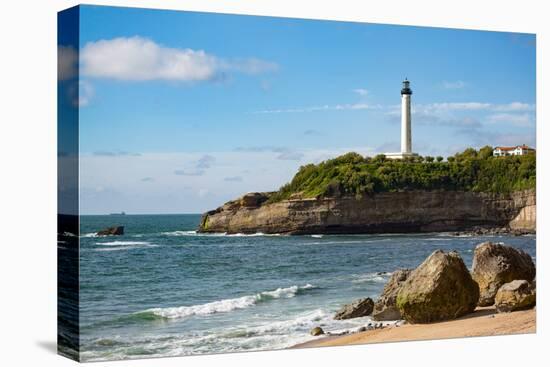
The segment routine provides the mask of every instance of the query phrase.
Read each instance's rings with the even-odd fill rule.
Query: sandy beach
[[[328,336],[294,346],[293,348],[317,347],[347,345],[376,343],[421,340],[486,336],[532,333],[536,333],[536,309],[532,309],[507,313],[496,313],[495,307],[478,307],[475,312],[455,320],[428,324],[407,324],[400,326],[390,326],[383,329],[372,330],[341,336]]]

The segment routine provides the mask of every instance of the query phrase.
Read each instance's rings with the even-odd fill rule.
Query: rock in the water
[[[459,254],[455,252],[445,253],[440,250],[436,250],[418,267],[413,271],[404,283],[398,293],[396,303],[403,318],[410,323],[425,323],[453,319],[474,311],[479,297],[479,287],[470,274]]]
[[[383,291],[379,298],[375,304],[373,309],[372,318],[377,321],[381,321],[398,320],[402,318],[398,308],[397,309],[396,302],[397,294],[402,285],[408,277],[412,270],[408,269],[401,269],[394,272],[384,287]]]
[[[314,327],[310,332],[311,335],[313,336],[317,336],[325,334],[323,329],[320,327]]]
[[[335,314],[334,319],[337,320],[349,319],[354,318],[367,316],[371,314],[373,310],[374,306],[374,301],[370,298],[362,298],[364,299],[359,299],[349,304],[345,305]]]
[[[495,298],[495,306],[498,312],[508,312],[531,308],[535,306],[536,302],[536,292],[526,280],[515,280],[501,286],[497,292]]]
[[[105,229],[98,232],[97,231],[97,236],[101,236],[118,235],[123,235],[124,233],[124,227],[122,226],[117,226],[113,227],[110,227]]]
[[[506,245],[489,242],[485,242],[477,246],[475,250],[472,269],[472,277],[478,284],[480,288],[480,293],[479,306],[491,306],[494,302],[494,298],[498,290],[503,284],[516,280],[525,280],[530,281],[535,277],[536,273],[535,266],[530,256],[526,253],[522,251]]]

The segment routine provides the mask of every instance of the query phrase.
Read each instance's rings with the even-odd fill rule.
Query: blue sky
[[[274,190],[289,180],[300,165],[320,161],[351,150],[370,155],[399,150],[399,110],[401,81],[407,76],[413,90],[413,150],[424,155],[449,155],[468,146],[535,144],[535,35],[386,25],[89,6],[81,7],[79,64],[81,185],[81,208],[84,213],[103,213],[123,210],[136,213],[203,212],[248,191]]]

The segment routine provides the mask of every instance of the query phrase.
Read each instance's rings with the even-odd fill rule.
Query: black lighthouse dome
[[[403,87],[401,91],[401,94],[404,95],[412,95],[412,91],[409,86],[410,84],[410,83],[406,78],[403,82]]]

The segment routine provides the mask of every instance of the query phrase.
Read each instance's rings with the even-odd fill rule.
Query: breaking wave
[[[203,233],[192,230],[187,231],[180,231],[162,232],[161,235],[170,236],[185,236],[208,237],[264,237],[281,236],[281,234],[266,234],[261,232],[248,234],[242,233],[226,234],[228,233]]]
[[[291,298],[309,289],[315,288],[312,284],[307,284],[301,287],[295,285],[287,288],[280,288],[270,291],[266,291],[253,295],[249,295],[237,298],[221,300],[199,305],[175,307],[161,308],[153,308],[133,314],[141,318],[148,319],[162,318],[160,319],[180,319],[194,316],[207,315],[217,313],[229,312],[250,307],[258,303],[267,301],[272,299],[285,298]]]

